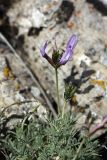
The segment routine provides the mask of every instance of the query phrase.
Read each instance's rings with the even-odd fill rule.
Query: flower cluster
[[[55,68],[57,68],[61,66],[61,65],[65,65],[72,57],[73,53],[73,50],[77,43],[77,39],[76,35],[72,35],[68,41],[66,47],[65,51],[63,51],[65,52],[60,54],[59,50],[54,50],[52,58],[49,57],[46,52],[46,49],[48,45],[48,41],[46,41],[44,45],[40,48],[40,52],[43,58],[44,56],[45,60],[46,58],[48,62]]]

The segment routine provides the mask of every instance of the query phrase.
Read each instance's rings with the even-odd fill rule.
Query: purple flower
[[[54,51],[54,54],[57,56],[54,56],[58,58],[56,58],[56,62],[47,55],[46,50],[48,44],[47,40],[45,43],[40,49],[41,54],[44,58],[48,59],[47,60],[52,66],[57,68],[60,67],[60,66],[65,64],[69,61],[73,54],[73,50],[77,43],[77,39],[76,35],[72,35],[68,41],[67,44],[65,52],[64,52],[61,57],[61,54],[60,56],[59,51]],[[59,54],[59,56],[57,55]]]
[[[53,62],[51,58],[47,55],[46,50],[46,49],[48,45],[48,41],[46,41],[44,45],[40,48],[40,52],[43,58],[44,56],[45,60],[46,58],[48,62],[54,67],[55,67]]]
[[[47,40],[44,45],[42,45],[44,46],[40,48],[40,52],[43,57],[45,57],[46,53],[46,49],[48,44]]]
[[[59,62],[60,65],[64,65],[65,64],[69,61],[73,54],[73,50],[77,43],[77,39],[76,35],[72,35],[67,44],[66,49],[61,58]]]

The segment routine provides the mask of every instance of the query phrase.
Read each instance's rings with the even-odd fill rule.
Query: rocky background
[[[47,39],[50,42],[47,50],[50,56],[56,41],[58,47],[63,50],[69,37],[74,33],[78,36],[78,43],[74,51],[73,59],[59,69],[59,77],[61,104],[63,104],[63,92],[65,83],[73,82],[71,83],[78,88],[78,89],[75,95],[75,101],[71,100],[69,107],[80,114],[79,125],[83,123],[87,115],[90,111],[96,120],[95,124],[102,121],[103,117],[107,115],[107,1],[105,0],[30,0],[0,0],[0,83],[0,108],[6,117],[10,117],[11,116],[19,119],[25,114],[29,112],[35,111],[35,107],[39,105],[38,111],[39,115],[49,109],[55,117],[56,115],[56,110],[57,104],[56,104],[55,81],[55,75],[54,70],[46,60],[41,57],[39,50],[40,46],[42,46]]]

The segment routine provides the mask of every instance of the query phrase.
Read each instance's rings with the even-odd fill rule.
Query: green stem
[[[67,101],[65,99],[62,111],[62,118],[63,118],[65,110],[67,103]]]
[[[59,91],[58,78],[58,72],[57,68],[55,68],[55,72],[56,80],[56,89],[57,99],[58,111],[58,115],[60,112],[60,102],[59,95]]]
[[[80,144],[74,157],[73,160],[76,160],[77,159],[83,145],[85,141],[86,137],[84,137]]]

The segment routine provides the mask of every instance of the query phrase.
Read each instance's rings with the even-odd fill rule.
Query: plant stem
[[[62,111],[62,117],[63,119],[65,109],[67,104],[67,101],[65,99]]]
[[[57,68],[55,68],[55,72],[56,80],[56,88],[57,100],[58,111],[58,115],[60,112],[60,102],[59,95],[59,91],[58,78],[58,72]]]
[[[80,144],[74,157],[73,160],[76,160],[77,159],[83,145],[85,141],[86,137],[84,137]]]

